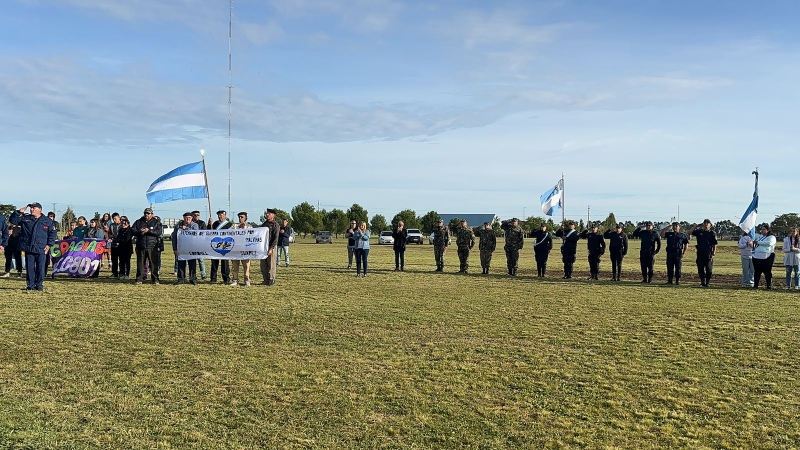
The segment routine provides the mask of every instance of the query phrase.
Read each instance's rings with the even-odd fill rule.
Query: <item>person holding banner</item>
[[[187,262],[189,270],[189,282],[193,285],[197,285],[196,268],[196,259],[185,260],[178,258],[178,240],[184,230],[199,230],[198,224],[193,222],[193,215],[190,211],[183,214],[183,220],[178,223],[174,228],[171,237],[172,245],[175,257],[178,262],[178,270],[177,275],[178,279],[176,285],[186,284],[186,276]]]
[[[193,217],[194,222],[197,224],[199,229],[202,230],[207,229],[207,223],[200,218],[200,210],[196,210],[192,211]],[[201,279],[205,280],[206,276],[206,272],[205,259],[201,257],[197,259],[198,268],[200,269]]]
[[[211,261],[210,278],[211,283],[217,283],[217,272],[221,264],[221,272],[224,284],[230,284],[230,264],[228,260],[212,259]],[[209,225],[209,229],[216,230],[228,229],[232,227],[233,223],[227,219],[226,211],[222,210],[217,211],[218,220]],[[209,217],[209,224],[211,221]]]
[[[133,224],[133,235],[136,240],[137,266],[136,284],[141,284],[147,279],[144,274],[145,262],[149,263],[150,274],[154,285],[159,283],[160,253],[158,247],[160,238],[163,232],[163,227],[160,221],[154,217],[152,209],[148,207],[144,211],[144,215]]]
[[[279,227],[275,220],[276,210],[268,208],[265,213],[266,221],[260,226],[268,228],[268,244],[267,257],[260,260],[260,267],[263,278],[263,284],[271,286],[275,284],[275,280],[277,269],[277,247]]]
[[[250,277],[251,261],[247,259],[245,260],[234,260],[232,264],[232,280],[229,285],[232,286],[237,286],[239,283],[239,271],[241,265],[243,269],[244,286],[250,286],[251,284]],[[239,212],[238,217],[239,221],[234,228],[241,229],[252,228],[247,222],[248,216],[246,212]],[[288,259],[288,252],[287,257]]]
[[[99,220],[94,218],[90,220],[89,229],[85,237],[92,239],[103,240],[105,237],[105,231]],[[103,258],[102,254],[100,259],[101,263],[93,273],[90,278],[98,278],[102,265]]]
[[[57,237],[57,233],[53,221],[42,214],[42,207],[40,203],[36,202],[27,205],[11,214],[10,223],[21,226],[20,241],[20,250],[25,253],[27,273],[27,282],[26,291],[43,291],[43,281],[45,277],[45,261]],[[24,212],[29,208],[30,214]]]

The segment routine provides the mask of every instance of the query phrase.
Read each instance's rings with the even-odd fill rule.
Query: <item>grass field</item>
[[[683,287],[664,286],[664,254],[657,257],[657,284],[639,285],[637,248],[626,257],[624,283],[590,282],[584,252],[578,255],[579,279],[562,281],[557,249],[552,255],[548,279],[536,279],[531,249],[524,251],[519,278],[505,276],[503,251],[496,251],[491,275],[481,275],[477,252],[472,252],[472,275],[458,275],[455,251],[449,251],[446,273],[435,273],[431,245],[409,247],[405,272],[394,272],[392,247],[372,245],[369,277],[357,278],[346,266],[344,240],[318,245],[308,239],[291,246],[292,267],[279,269],[277,286],[170,285],[175,278],[165,269],[161,286],[137,286],[108,279],[46,281],[44,293],[24,293],[22,279],[0,279],[0,448],[40,449],[85,448],[323,449],[426,448],[800,448],[800,332],[797,291],[757,291],[738,289],[739,259],[731,243],[719,253],[711,289],[699,288],[690,253]],[[600,278],[609,279],[610,265],[604,257]]]

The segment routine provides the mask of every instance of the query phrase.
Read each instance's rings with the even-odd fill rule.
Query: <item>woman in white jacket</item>
[[[740,238],[737,245],[740,250],[741,261],[742,265],[742,272],[741,287],[754,287],[754,272],[752,259],[753,251],[753,247],[752,243],[753,241],[748,232],[744,232]]]
[[[754,289],[758,289],[760,281],[762,275],[764,275],[766,282],[766,289],[772,289],[772,269],[775,257],[774,251],[776,244],[776,238],[770,232],[769,224],[763,223],[760,228],[760,234],[756,236],[752,243],[754,247],[753,257],[754,275]]]
[[[794,289],[800,289],[800,274],[798,274],[798,269],[800,265],[800,235],[797,228],[791,228],[789,235],[784,239],[783,244],[784,257],[783,262],[785,266],[786,274],[786,288],[791,289],[793,281]],[[792,276],[792,271],[794,272],[794,276]]]

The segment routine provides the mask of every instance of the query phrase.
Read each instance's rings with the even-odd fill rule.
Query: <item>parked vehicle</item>
[[[293,230],[289,237],[289,239],[288,239],[290,244],[293,243],[295,243],[296,239],[296,234]]]
[[[392,231],[388,230],[381,232],[379,238],[378,243],[381,244],[392,244],[394,243],[394,239]]]
[[[409,228],[407,231],[407,236],[406,243],[409,244],[414,243],[422,245],[424,241],[424,238],[420,230],[413,228]]]
[[[319,231],[316,235],[315,239],[316,243],[327,243],[332,244],[332,236],[330,231]]]

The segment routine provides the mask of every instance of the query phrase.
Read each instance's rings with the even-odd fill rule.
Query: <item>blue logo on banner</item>
[[[211,241],[211,248],[216,252],[224,256],[232,250],[234,246],[234,238],[230,237],[226,237],[222,238],[218,237],[214,237]]]

